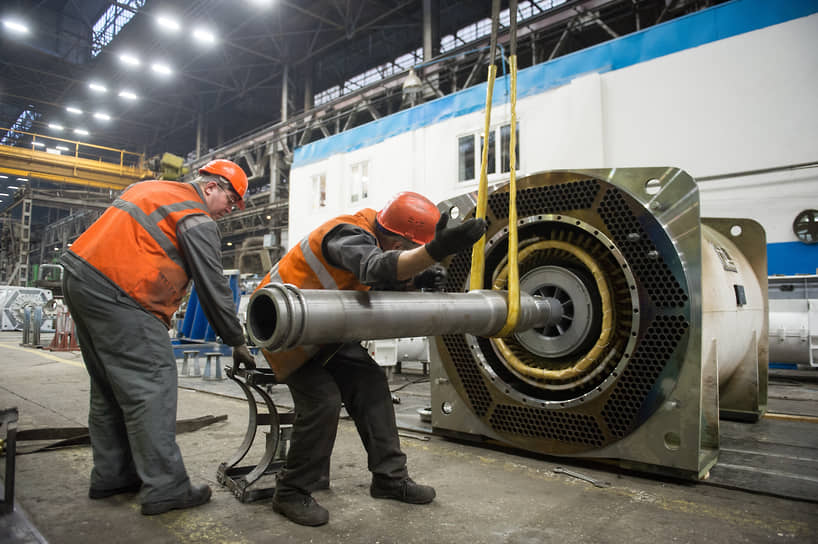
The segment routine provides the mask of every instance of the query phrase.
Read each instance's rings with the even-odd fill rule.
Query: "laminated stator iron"
[[[517,180],[518,253],[520,292],[549,302],[551,315],[547,325],[519,331],[503,339],[464,334],[439,335],[433,344],[431,370],[432,428],[438,434],[498,442],[534,452],[552,455],[615,460],[623,467],[694,478],[703,477],[718,458],[720,416],[756,421],[765,411],[767,395],[768,335],[765,233],[752,219],[701,219],[697,185],[687,173],[674,167],[542,172]],[[508,185],[501,185],[488,194],[484,290],[504,290],[508,271]],[[468,287],[471,256],[463,253],[448,261],[448,291],[463,291]],[[441,203],[440,208],[461,221],[474,216],[476,194],[466,194]]]

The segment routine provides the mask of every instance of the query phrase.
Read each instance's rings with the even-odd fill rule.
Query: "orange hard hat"
[[[408,239],[418,244],[426,244],[434,238],[436,225],[440,217],[440,213],[435,204],[425,197],[415,192],[401,192],[393,196],[377,214],[377,220],[380,225],[389,231]]]
[[[245,209],[244,196],[248,186],[248,179],[243,169],[233,162],[225,159],[217,159],[209,162],[199,169],[199,174],[211,174],[220,176],[226,179],[240,198],[235,204],[241,209]]]

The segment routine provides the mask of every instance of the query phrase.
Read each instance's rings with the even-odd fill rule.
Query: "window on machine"
[[[482,132],[458,137],[458,182],[474,182],[479,175],[481,164],[484,138]],[[487,176],[510,172],[510,148],[509,150],[511,131],[510,124],[495,127],[489,132],[487,156]],[[516,170],[520,170],[519,133],[519,124],[516,131],[515,154],[515,164]],[[499,170],[496,158],[499,154],[500,159]],[[479,141],[479,147],[475,148],[475,141]]]
[[[459,170],[458,179],[460,182],[474,179],[475,175],[475,163],[474,134],[466,136],[460,137],[458,141],[458,172]]]
[[[320,208],[326,207],[326,175],[323,173],[312,176],[312,183],[313,209],[316,210]]]
[[[351,165],[350,190],[350,203],[356,203],[368,198],[368,183],[369,179],[368,172],[368,161],[364,161]]]

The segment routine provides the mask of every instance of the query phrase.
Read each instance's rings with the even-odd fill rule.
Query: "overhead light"
[[[8,179],[8,176],[4,175],[0,175],[0,179]]]
[[[226,244],[228,246],[232,246],[233,244],[233,243],[228,241]]]
[[[163,75],[169,75],[173,72],[170,67],[164,64],[160,63],[154,63],[151,67],[153,71]]]
[[[29,34],[29,27],[22,22],[18,20],[12,19],[5,19],[3,22],[4,27],[16,33],[21,34]]]
[[[33,144],[32,145],[36,147],[45,147],[45,143],[35,141],[31,143]]]
[[[162,27],[175,32],[179,31],[181,27],[178,22],[174,19],[166,15],[162,15],[157,17],[157,23]]]
[[[66,107],[66,109],[69,113],[76,114],[81,114],[84,112],[80,109],[75,107],[69,106],[70,107]]]
[[[415,72],[413,67],[410,67],[409,73],[403,83],[402,87],[402,91],[404,96],[408,96],[414,98],[418,94],[422,87],[422,82]]]
[[[0,196],[11,196],[7,193],[0,193]]]
[[[215,44],[216,38],[214,34],[209,30],[205,28],[196,28],[193,32],[193,37],[198,41],[210,45]]]
[[[121,61],[125,64],[132,66],[140,66],[141,62],[139,58],[128,53],[124,53],[119,56]]]
[[[123,89],[119,94],[118,96],[127,99],[131,100],[135,100],[139,98],[136,94],[129,90]]]
[[[62,125],[54,123],[49,123],[48,127],[53,130],[60,131],[61,131],[65,128]]]
[[[69,149],[68,147],[59,145],[54,148],[61,151],[68,151]]]
[[[94,118],[98,119],[99,120],[108,121],[112,118],[109,115],[103,112],[97,112],[95,113],[94,114]]]
[[[7,188],[10,189],[19,189],[19,186],[8,185]]]
[[[91,82],[89,85],[89,88],[97,92],[106,93],[107,91],[107,87],[99,83],[95,82]]]
[[[17,181],[28,181],[28,178],[23,178],[19,177],[18,176]]]
[[[85,136],[89,135],[89,132],[87,130],[83,129],[75,128],[73,132],[76,134]]]

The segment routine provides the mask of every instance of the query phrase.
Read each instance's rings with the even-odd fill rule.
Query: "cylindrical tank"
[[[753,334],[762,330],[765,317],[764,298],[760,282],[747,258],[730,238],[706,225],[702,225],[702,319],[703,345],[707,345],[712,339],[716,339],[719,383],[723,385],[729,381],[741,362],[752,356],[757,349],[758,338],[753,338]],[[736,231],[736,235],[741,235],[741,231]]]
[[[769,281],[769,314],[770,318],[769,335],[770,362],[818,366],[818,275],[798,275],[796,276],[770,276]]]

